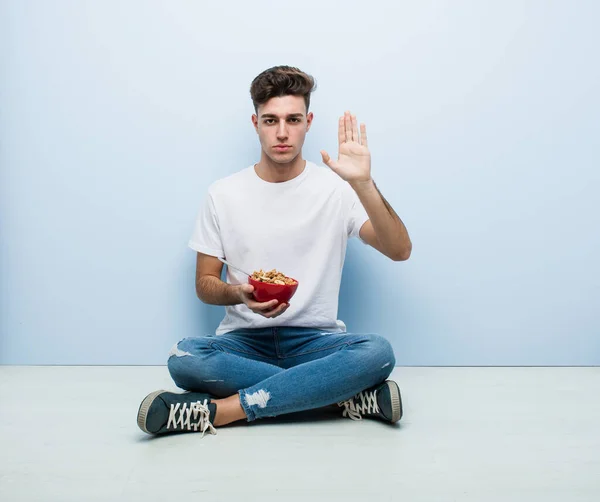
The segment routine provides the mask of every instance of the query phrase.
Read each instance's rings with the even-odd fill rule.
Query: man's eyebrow
[[[288,115],[287,114],[287,118],[300,118],[304,116],[304,114],[302,113],[293,113]],[[261,118],[278,118],[277,115],[273,114],[265,114],[261,115]]]

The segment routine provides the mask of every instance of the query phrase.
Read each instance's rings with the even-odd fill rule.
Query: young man
[[[143,431],[152,434],[187,431],[215,432],[215,428],[240,420],[247,421],[336,404],[344,408],[342,414],[354,420],[371,417],[394,423],[403,416],[398,384],[386,379],[394,368],[395,358],[388,340],[376,334],[350,334],[337,318],[339,290],[348,237],[355,236],[396,262],[410,258],[412,244],[404,225],[373,182],[365,125],[358,126],[356,118],[347,111],[338,124],[339,153],[337,162],[322,150],[324,168],[303,160],[302,148],[314,116],[308,109],[315,79],[295,68],[282,66],[268,69],[255,78],[250,89],[256,113],[251,118],[262,148],[260,162],[212,184],[188,245],[197,252],[196,292],[204,303],[226,306],[226,314],[215,335],[186,338],[174,346],[168,360],[168,369],[177,386],[189,392],[180,394],[163,391],[151,392],[140,405],[137,423]],[[219,257],[246,271],[275,269],[298,280],[298,290],[289,303],[256,302],[246,275],[228,266],[226,283],[221,281],[222,264]]]

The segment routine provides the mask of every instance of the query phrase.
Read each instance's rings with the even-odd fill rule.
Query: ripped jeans
[[[206,392],[218,398],[239,394],[240,402],[248,421],[327,406],[350,398],[359,392],[384,381],[394,369],[395,359],[392,347],[386,339],[376,334],[331,333],[311,328],[275,327],[276,328],[238,330],[217,336],[213,335],[185,338],[173,347],[168,360],[168,369],[176,385],[184,390]]]

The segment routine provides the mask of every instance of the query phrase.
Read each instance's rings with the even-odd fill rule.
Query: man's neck
[[[306,162],[300,153],[293,161],[283,164],[276,163],[263,153],[260,162],[254,166],[255,171],[258,176],[265,181],[273,183],[279,183],[288,181],[300,175],[305,170]]]

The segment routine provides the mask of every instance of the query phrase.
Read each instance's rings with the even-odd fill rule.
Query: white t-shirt
[[[271,320],[254,313],[243,304],[226,307],[226,314],[215,333],[219,335],[237,329],[287,326],[316,328],[334,332],[346,332],[346,325],[337,319],[339,291],[348,238],[359,235],[360,228],[369,218],[358,197],[350,185],[327,167],[321,167],[306,161],[306,166],[300,175],[286,182],[274,183],[262,180],[252,166],[213,183],[198,216],[189,244],[194,251],[222,258],[250,273],[260,269],[267,271],[274,269],[298,281],[298,289],[291,299],[289,308],[281,315]],[[248,282],[248,276],[228,267],[227,283],[239,284]]]

